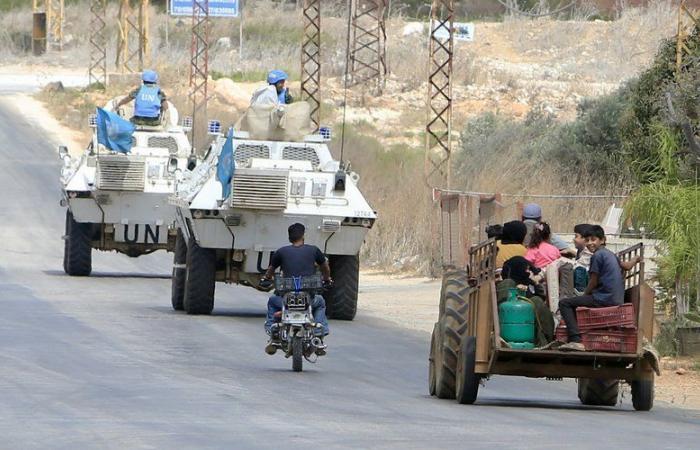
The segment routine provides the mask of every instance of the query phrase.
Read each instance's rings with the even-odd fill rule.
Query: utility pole
[[[149,52],[148,47],[149,43],[148,39],[149,21],[149,6],[150,0],[120,0],[118,28],[118,38],[116,62],[116,66],[123,73],[133,73],[137,71],[142,71],[147,63]]]
[[[311,120],[315,131],[319,129],[320,123],[320,87],[321,81],[320,48],[321,12],[320,10],[321,0],[303,0],[303,32],[301,58],[301,98],[311,104]]]
[[[454,42],[454,0],[432,0],[429,46],[427,105],[425,155],[425,181],[430,187],[443,186],[450,190],[451,184],[451,156],[452,140],[451,136],[452,122],[452,73]]]
[[[351,85],[374,82],[378,95],[383,91],[387,71],[386,58],[386,28],[387,0],[352,0],[352,18],[351,22],[352,32],[352,44],[350,56],[350,78]]]
[[[90,5],[90,12],[91,16],[90,23],[90,35],[89,39],[90,49],[90,61],[88,70],[89,76],[89,84],[95,84],[103,87],[107,84],[106,53],[106,34],[105,30],[106,26],[106,0],[91,0]]]
[[[193,153],[196,148],[196,128],[202,121],[206,121],[206,117],[208,94],[208,65],[209,33],[210,29],[209,24],[209,0],[193,0],[192,29],[191,59],[190,66],[190,77],[189,81],[190,89],[189,97],[192,107],[192,123],[191,138]]]
[[[46,13],[46,20],[48,35],[47,37],[48,47],[61,51],[63,47],[64,36],[63,32],[64,24],[64,0],[32,0],[33,13],[42,12]]]

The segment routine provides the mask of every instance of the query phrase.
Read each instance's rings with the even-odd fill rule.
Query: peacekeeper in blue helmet
[[[268,73],[267,81],[269,85],[273,85],[275,86],[279,101],[280,104],[289,104],[293,102],[293,99],[289,92],[289,90],[286,86],[286,82],[289,77],[284,71],[280,70],[273,70]]]
[[[158,76],[156,72],[152,70],[145,70],[142,74],[142,85],[138,88],[133,90],[116,105],[115,110],[132,101],[135,101],[134,110],[134,114],[131,120],[135,125],[144,125],[155,126],[160,125],[161,115],[168,109],[167,97],[165,93],[161,90],[158,84]]]

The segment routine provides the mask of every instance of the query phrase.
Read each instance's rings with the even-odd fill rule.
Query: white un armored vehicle
[[[267,268],[273,252],[284,245],[289,245],[287,227],[298,221],[306,226],[306,243],[318,246],[328,256],[335,287],[325,294],[328,317],[350,321],[355,317],[357,306],[359,263],[358,255],[366,234],[374,223],[376,215],[357,187],[358,175],[343,168],[340,162],[333,159],[326,143],[330,136],[310,135],[284,141],[285,133],[274,134],[275,140],[251,139],[256,133],[237,131],[231,133],[235,169],[230,181],[230,195],[225,198],[217,170],[221,152],[227,140],[222,134],[216,137],[202,163],[186,177],[172,201],[177,207],[178,238],[175,252],[172,285],[172,305],[175,310],[184,310],[190,314],[210,314],[214,304],[215,281],[220,281],[257,287],[262,274]],[[234,129],[240,130],[240,121]]]
[[[174,207],[168,203],[168,198],[175,190],[176,180],[193,160],[191,156],[191,147],[184,128],[178,126],[178,112],[171,103],[163,115],[161,126],[137,126],[133,135],[131,151],[126,154],[110,151],[97,142],[97,134],[95,130],[91,141],[80,158],[71,158],[65,146],[58,149],[64,163],[61,173],[63,199],[60,204],[67,207],[65,228],[64,269],[67,274],[75,276],[87,276],[91,273],[92,249],[117,251],[132,257],[148,254],[160,249],[173,250],[175,246]],[[125,117],[130,117],[131,107],[123,106],[118,112]],[[104,110],[112,111],[119,98],[109,102]],[[91,116],[91,126],[95,125]]]

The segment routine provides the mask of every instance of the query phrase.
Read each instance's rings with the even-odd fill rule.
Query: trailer
[[[636,346],[633,351],[617,352],[588,351],[582,352],[567,352],[554,349],[513,349],[501,338],[496,290],[496,242],[492,238],[470,248],[464,265],[446,264],[443,277],[438,318],[432,333],[429,362],[429,394],[445,399],[455,399],[462,404],[473,404],[477,399],[479,387],[493,375],[501,375],[556,379],[571,378],[577,379],[579,400],[585,405],[614,406],[617,402],[620,383],[625,382],[631,386],[633,407],[637,410],[647,411],[652,408],[654,396],[654,375],[659,373],[655,352],[650,347],[653,330],[654,290],[644,281],[644,264],[643,259],[625,274],[625,303],[634,304],[636,332]],[[645,246],[638,244],[618,253],[621,260],[628,261],[636,256],[643,256]],[[444,213],[454,199],[446,198],[441,202]],[[451,238],[443,236],[443,242],[449,242]],[[444,214],[443,219],[451,219],[450,214]],[[450,220],[455,225],[459,220]]]

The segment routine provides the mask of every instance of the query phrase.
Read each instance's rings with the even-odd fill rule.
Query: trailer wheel
[[[91,272],[91,257],[92,249],[90,244],[91,236],[92,224],[76,222],[71,211],[67,209],[66,216],[63,266],[65,273],[71,276],[88,276]]]
[[[638,411],[647,411],[652,410],[654,398],[654,380],[653,376],[649,379],[644,379],[631,382],[632,400],[634,409]]]
[[[444,274],[442,295],[440,302],[443,306],[443,310],[439,319],[440,329],[440,338],[437,345],[436,372],[436,395],[440,398],[447,398],[451,399],[455,397],[455,378],[459,348],[467,330],[467,318],[468,296],[469,287],[467,273],[462,270],[455,270]]]
[[[614,406],[618,403],[619,385],[619,380],[605,379],[594,379],[578,378],[578,397],[582,404],[596,406]]]
[[[186,274],[187,243],[181,230],[179,228],[177,231],[174,255],[173,260],[172,281],[171,290],[171,301],[173,309],[177,311],[180,311],[184,309],[183,303],[185,290]]]
[[[331,275],[334,281],[334,287],[328,292],[324,294],[327,310],[327,316],[332,319],[345,320],[352,320],[356,317],[359,282],[359,257],[356,255],[330,255],[329,260]]]
[[[480,377],[475,372],[476,348],[476,338],[472,336],[466,336],[463,341],[458,358],[456,377],[456,400],[461,404],[473,404],[477,398],[480,381]]]
[[[185,287],[185,292],[183,302],[184,311],[190,314],[203,314],[207,315],[211,313],[213,309],[214,301],[216,266],[216,254],[214,249],[208,249],[200,247],[193,239],[190,239],[187,251],[187,263]]]
[[[431,336],[431,341],[429,357],[429,372],[428,376],[429,390],[430,395],[432,396],[436,395],[436,367],[435,360],[437,352],[437,348],[439,336],[439,323],[435,322],[433,330]]]

